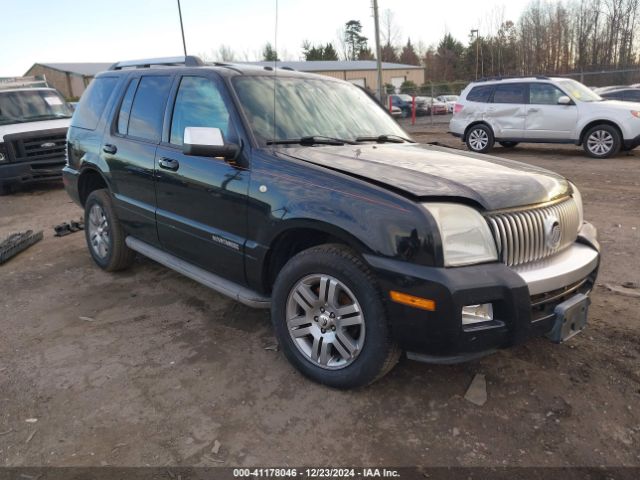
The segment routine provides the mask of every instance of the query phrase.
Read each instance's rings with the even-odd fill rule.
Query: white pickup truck
[[[43,77],[0,78],[0,195],[9,193],[17,186],[29,183],[61,179],[61,170],[65,163],[65,153],[66,135],[72,113],[72,109],[56,89],[50,88]]]

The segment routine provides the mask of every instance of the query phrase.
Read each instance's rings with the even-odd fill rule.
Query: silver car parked
[[[474,82],[465,88],[454,108],[454,113],[449,126],[450,133],[462,139],[470,150],[482,153],[489,152],[496,141],[506,148],[514,148],[519,142],[536,143],[562,143],[582,145],[587,155],[597,158],[610,158],[622,150],[630,150],[640,145],[640,104],[604,99],[581,83],[567,78],[527,77],[502,79]]]

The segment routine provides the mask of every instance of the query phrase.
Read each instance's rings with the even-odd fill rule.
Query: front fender
[[[439,251],[440,241],[438,230],[427,212],[416,202],[379,186],[317,165],[264,151],[259,151],[252,160],[248,210],[247,261],[247,276],[251,283],[261,278],[262,265],[275,239],[284,232],[299,228],[314,229],[342,239],[360,252],[409,261],[424,265],[437,265],[440,260],[435,253]]]

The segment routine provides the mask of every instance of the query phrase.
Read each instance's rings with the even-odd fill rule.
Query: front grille
[[[500,260],[507,265],[512,266],[523,264],[539,260],[552,255],[566,248],[576,240],[580,219],[579,208],[576,202],[571,196],[562,200],[546,205],[514,211],[494,212],[487,214],[486,218],[495,240]],[[549,222],[548,218],[554,218],[558,220],[560,231],[560,242],[555,246],[550,246],[548,241],[545,223]]]
[[[549,319],[555,315],[555,307],[577,293],[581,293],[587,295],[591,292],[595,281],[595,273],[591,273],[589,276],[564,287],[551,291],[535,295],[531,297],[531,306],[532,322],[536,322]]]
[[[18,162],[42,160],[55,159],[63,159],[65,154],[66,137],[66,133],[51,133],[51,134],[32,136],[18,136],[12,140],[11,144],[14,155],[14,161]]]

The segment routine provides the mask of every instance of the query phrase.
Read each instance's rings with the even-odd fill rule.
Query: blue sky
[[[176,0],[0,0],[2,16],[2,46],[0,50],[0,76],[22,75],[34,62],[103,62],[150,57],[180,55],[182,51]],[[239,56],[238,60],[256,58],[266,41],[274,41],[275,0],[181,0],[188,53],[213,55],[221,44],[229,45]],[[437,42],[447,30],[466,43],[470,29],[480,26],[481,30],[489,30],[498,17],[515,20],[529,0],[450,0],[446,2],[430,0],[379,0],[381,10],[392,9],[402,42],[411,37],[413,43],[421,41],[426,45]],[[303,40],[314,42],[336,41],[339,28],[349,19],[358,19],[363,23],[365,35],[373,40],[373,21],[371,15],[370,0],[279,0],[279,15],[278,44],[281,57],[292,60],[299,59]]]

